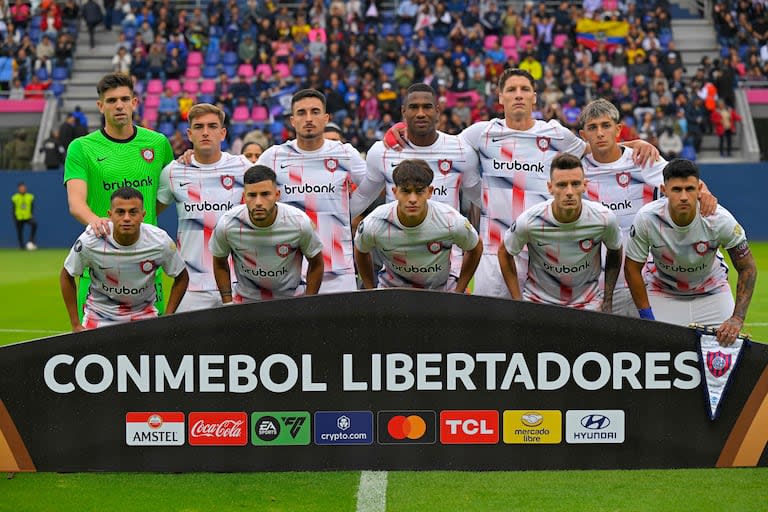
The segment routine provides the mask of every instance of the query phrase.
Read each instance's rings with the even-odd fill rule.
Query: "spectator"
[[[165,76],[169,79],[178,79],[183,73],[186,67],[185,60],[181,55],[181,50],[177,47],[172,47],[165,63]]]
[[[178,97],[174,94],[172,89],[168,87],[165,90],[163,95],[161,96],[158,108],[159,122],[170,122],[174,123],[177,121],[178,105]]]
[[[715,133],[719,138],[719,149],[721,157],[730,157],[732,149],[732,137],[736,130],[735,123],[743,119],[739,115],[732,107],[728,106],[724,99],[718,99],[717,106],[711,114],[711,119]]]
[[[676,133],[672,127],[666,127],[658,137],[658,147],[663,157],[668,160],[678,158],[683,149],[683,142],[679,134]]]
[[[536,80],[540,80],[543,75],[543,69],[541,64],[535,57],[533,53],[527,53],[525,57],[521,63],[520,62],[519,68],[528,71],[532,76]]]
[[[58,133],[56,129],[50,131],[50,136],[44,141],[39,151],[40,152],[45,154],[44,161],[47,170],[60,170],[64,161],[65,149],[59,139]]]
[[[126,49],[127,48],[121,46],[118,50],[117,54],[113,57],[112,62],[113,71],[126,74],[130,74],[131,72],[132,58]]]
[[[147,79],[159,78],[159,79],[164,81],[166,78],[165,68],[166,56],[165,47],[162,43],[154,42],[151,47],[147,58],[148,62],[148,66]]]
[[[90,48],[95,48],[95,29],[104,19],[104,15],[100,6],[93,0],[87,0],[83,6],[82,13],[83,18],[85,21],[89,35]]]
[[[59,141],[65,151],[66,151],[72,140],[77,137],[78,133],[77,126],[78,122],[75,116],[71,113],[69,113],[58,129]]]
[[[3,160],[1,167],[6,169],[17,170],[21,170],[30,169],[34,151],[34,142],[29,140],[27,132],[23,129],[17,129],[12,140],[6,144],[2,154]]]
[[[25,93],[25,98],[29,99],[36,98],[44,98],[44,91],[48,89],[52,82],[51,80],[41,81],[37,75],[32,75],[31,81],[24,87]]]
[[[258,48],[251,34],[246,34],[238,47],[238,57],[241,64],[257,65]]]

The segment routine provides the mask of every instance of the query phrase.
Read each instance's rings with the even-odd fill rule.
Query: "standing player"
[[[296,131],[296,139],[267,149],[259,158],[258,163],[274,169],[281,192],[281,201],[303,210],[316,226],[323,245],[325,275],[320,293],[351,291],[357,290],[353,259],[349,196],[351,184],[359,184],[366,172],[365,163],[357,151],[351,145],[324,139],[324,129],[329,120],[326,110],[325,96],[317,90],[306,89],[298,92],[292,97],[290,122]]]
[[[601,203],[612,211],[618,218],[622,233],[623,245],[627,245],[631,225],[637,212],[645,205],[659,198],[660,194],[659,188],[663,181],[662,172],[667,163],[662,157],[644,167],[635,164],[633,149],[618,144],[617,138],[621,129],[619,112],[613,104],[604,99],[598,99],[585,106],[580,117],[580,136],[590,145],[591,153],[584,156],[582,163],[587,181],[587,198]],[[613,296],[613,313],[637,318],[638,314],[621,270]],[[717,204],[717,199],[708,192],[702,182],[703,187],[702,204],[702,214],[706,216],[714,212]]]
[[[453,208],[443,203],[429,200],[433,193],[433,171],[425,160],[402,160],[395,168],[392,175],[396,200],[378,207],[359,224],[355,240],[355,258],[360,276],[365,288],[374,288],[373,261],[370,252],[377,248],[384,259],[384,270],[379,277],[379,288],[406,287],[436,289],[463,293],[470,281],[482,254],[482,244],[476,231],[469,221]],[[454,245],[465,251],[459,275],[451,275],[450,254]]]
[[[170,203],[176,203],[178,222],[177,244],[181,255],[190,273],[190,280],[187,292],[178,310],[185,311],[215,307],[221,305],[217,285],[213,274],[212,259],[208,246],[210,238],[217,221],[224,213],[242,202],[244,172],[252,165],[245,156],[221,152],[221,143],[227,135],[224,126],[225,113],[219,108],[210,104],[197,104],[190,109],[187,135],[193,147],[193,154],[189,165],[174,161],[163,169],[158,192],[157,211],[161,213]]]
[[[322,245],[308,216],[299,209],[284,203],[277,203],[281,193],[277,186],[276,174],[266,166],[256,165],[247,170],[244,176],[244,203],[225,213],[217,223],[210,241],[214,273],[223,304],[261,301],[275,298],[317,294],[323,278],[323,262]],[[231,286],[229,258],[230,253],[233,259],[237,282],[234,296]],[[302,284],[301,273],[302,261],[305,257],[308,261],[306,284]]]
[[[663,170],[664,182],[660,190],[667,196],[645,206],[637,213],[630,233],[625,262],[626,279],[636,306],[641,317],[681,325],[696,323],[717,328],[717,339],[723,345],[732,345],[742,328],[755,286],[757,270],[743,229],[727,210],[718,206],[714,214],[704,218],[698,209],[701,186],[698,167],[688,160],[674,159]],[[727,268],[718,252],[720,246],[727,250],[738,273],[738,278],[735,304],[727,278]],[[645,264],[650,250],[654,262]]]
[[[60,275],[61,291],[70,320],[73,332],[155,317],[159,314],[154,304],[156,299],[154,283],[156,270],[161,267],[174,278],[166,313],[174,313],[185,292],[188,281],[188,273],[174,243],[164,230],[142,222],[146,214],[141,193],[133,188],[121,187],[111,194],[111,206],[108,212],[107,234],[99,236],[91,225],[81,234],[66,259]],[[82,324],[78,318],[77,293],[74,276],[83,274],[89,268],[91,275]]]
[[[514,256],[518,254],[527,246],[530,259],[522,297],[531,302],[555,304],[581,309],[611,311],[613,290],[616,283],[621,262],[622,242],[620,228],[615,215],[606,207],[596,202],[584,201],[582,197],[587,186],[580,160],[573,155],[561,154],[552,160],[548,188],[553,198],[533,206],[521,213],[504,235],[503,246],[498,252],[499,265],[511,296],[519,300],[521,296]],[[604,292],[600,293],[599,280],[601,272],[601,245],[607,248]]]
[[[104,128],[73,140],[67,151],[64,176],[70,213],[83,224],[91,227],[95,236],[107,236],[109,232],[109,220],[106,215],[110,207],[110,199],[112,192],[121,187],[130,186],[140,191],[145,199],[146,223],[157,225],[156,210],[156,200],[159,177],[163,168],[173,160],[173,151],[166,137],[159,133],[133,125],[132,118],[139,99],[134,94],[132,79],[126,74],[114,73],[105,75],[97,85],[98,98],[97,105],[104,118]],[[162,314],[163,295],[160,275],[156,279],[158,308]],[[81,284],[78,305],[82,306],[88,287],[88,273]]]

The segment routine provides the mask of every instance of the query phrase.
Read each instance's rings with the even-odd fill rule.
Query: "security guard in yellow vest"
[[[37,229],[37,224],[34,218],[33,211],[34,195],[28,192],[25,183],[22,182],[18,184],[17,193],[12,196],[12,212],[16,226],[19,246],[22,249],[33,250],[37,249],[35,242],[35,237]],[[23,238],[24,225],[30,225],[31,231],[29,241],[24,245]]]

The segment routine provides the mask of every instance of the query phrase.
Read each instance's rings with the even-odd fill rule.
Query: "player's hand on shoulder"
[[[639,140],[634,141],[633,154],[633,160],[639,167],[643,168],[657,161],[660,156],[658,149],[653,145],[646,141]]]
[[[386,147],[400,152],[404,147],[407,137],[407,126],[405,122],[398,122],[393,125],[385,134],[383,138],[383,142]]]
[[[100,238],[104,238],[110,234],[110,229],[109,220],[106,218],[97,218],[89,224],[94,234],[94,235]]]
[[[715,213],[718,203],[717,198],[707,190],[702,190],[699,200],[700,202],[700,211],[702,216],[706,217],[711,215]]]
[[[194,154],[194,150],[192,149],[187,149],[183,154],[178,157],[177,162],[180,164],[187,165],[191,165],[192,161],[192,158]]]

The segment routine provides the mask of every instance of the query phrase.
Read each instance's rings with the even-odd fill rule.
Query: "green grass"
[[[482,511],[494,510],[591,511],[672,511],[716,509],[720,511],[764,511],[768,502],[768,468],[717,470],[514,472],[394,472],[389,474],[388,510],[429,512],[440,510]],[[0,478],[0,511],[140,511],[150,507],[156,510],[194,512],[257,510],[261,512],[284,511],[354,511],[359,472],[297,473],[213,474],[62,474],[50,473],[18,474],[12,479]],[[66,254],[66,250],[42,250],[34,252],[0,249],[0,295],[3,305],[0,320],[0,345],[69,331],[67,316],[59,294],[58,274]],[[768,276],[760,276],[745,327],[756,339],[768,342]],[[759,269],[768,274],[768,243],[752,243]]]

